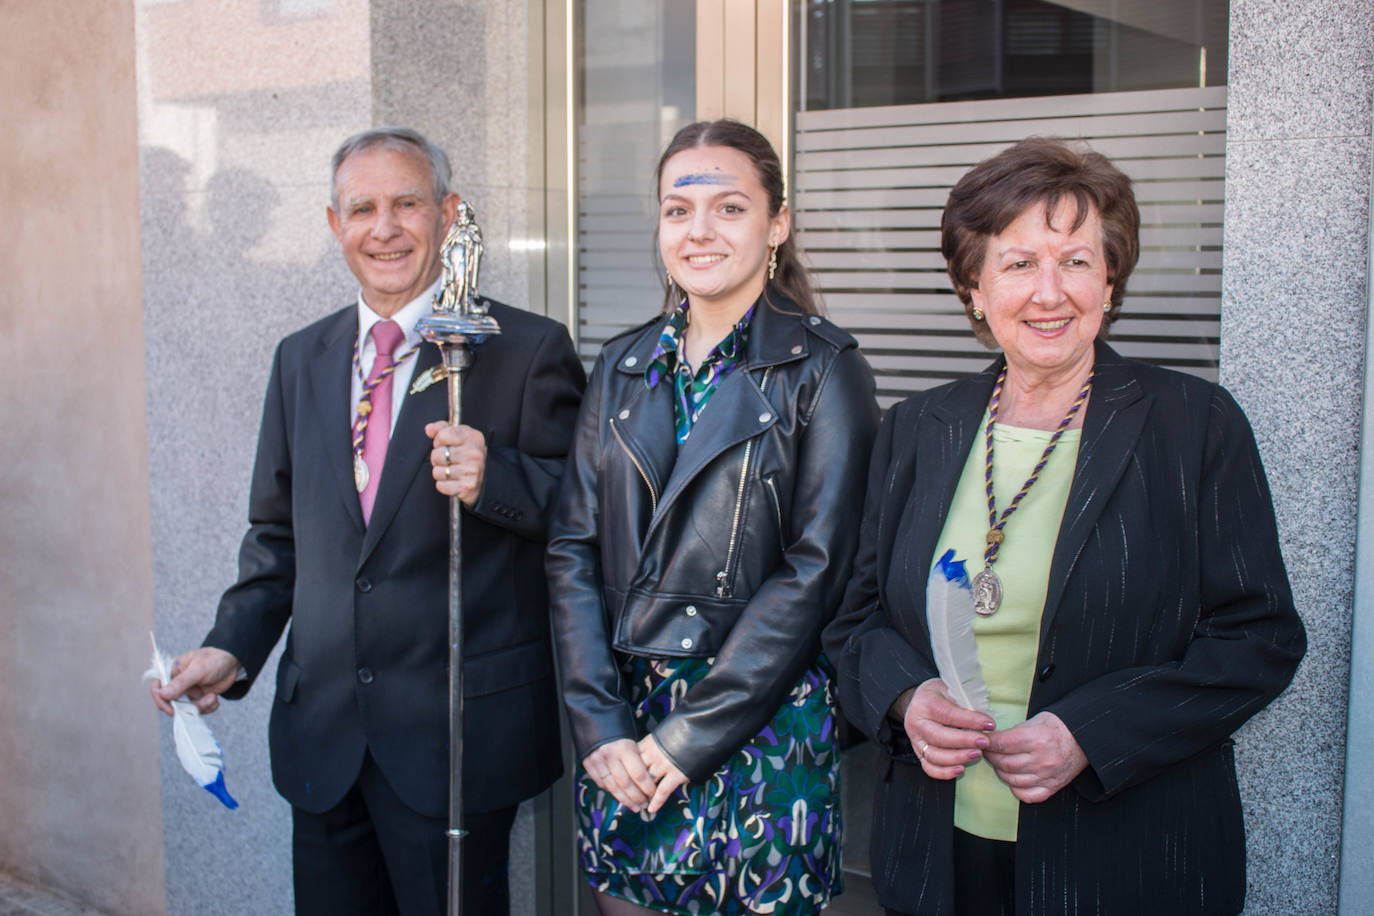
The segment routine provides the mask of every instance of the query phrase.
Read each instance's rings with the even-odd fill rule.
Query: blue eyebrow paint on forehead
[[[681,176],[673,182],[674,188],[692,185],[718,185],[733,183],[737,178],[733,175],[717,172],[695,173]]]

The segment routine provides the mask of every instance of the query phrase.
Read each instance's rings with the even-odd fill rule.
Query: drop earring
[[[774,242],[771,246],[770,258],[768,265],[768,279],[772,280],[775,275],[777,267],[777,260],[778,244]]]

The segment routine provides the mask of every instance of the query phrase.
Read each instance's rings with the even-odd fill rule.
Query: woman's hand
[[[1009,786],[1014,796],[1022,802],[1035,803],[1044,801],[1067,785],[1086,768],[1088,761],[1071,732],[1057,716],[1049,712],[1041,712],[1032,718],[1007,730],[992,734],[985,756],[1001,780]]]
[[[609,742],[597,748],[583,760],[582,765],[589,776],[599,787],[608,792],[622,804],[636,812],[642,811],[656,791],[655,781],[642,761],[640,749],[632,739],[625,738]]]
[[[672,794],[680,787],[687,784],[688,779],[668,758],[651,734],[639,742],[638,748],[641,759],[651,778],[657,780],[657,786],[648,807],[649,814],[656,814]]]
[[[480,431],[464,425],[455,426],[438,420],[426,425],[425,432],[433,441],[434,448],[431,453],[432,474],[438,491],[445,496],[457,496],[463,504],[470,508],[475,505],[482,489],[487,451],[485,439]]]
[[[995,729],[995,722],[985,713],[967,710],[952,701],[941,678],[933,678],[919,685],[913,693],[903,718],[904,729],[928,777],[945,780],[952,779],[963,773],[966,764],[978,759],[989,745],[987,733]]]

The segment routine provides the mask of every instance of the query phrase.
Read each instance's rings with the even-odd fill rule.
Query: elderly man
[[[249,690],[289,621],[291,627],[279,666],[269,733],[274,784],[293,807],[293,854],[297,913],[441,913],[446,901],[448,776],[447,599],[450,494],[464,505],[465,739],[464,910],[484,914],[507,911],[506,863],[510,828],[518,803],[550,785],[561,769],[542,556],[547,508],[557,486],[585,378],[567,333],[558,323],[492,301],[489,308],[503,330],[479,347],[465,382],[462,427],[448,426],[446,384],[430,384],[441,354],[415,332],[439,288],[442,241],[459,205],[446,155],[414,130],[381,128],[350,137],[334,155],[329,223],[361,288],[357,302],[283,339],[277,350],[266,395],[238,581],[225,592],[204,645],[177,658],[169,683],[152,687],[154,701],[165,714],[183,693],[205,713]]]

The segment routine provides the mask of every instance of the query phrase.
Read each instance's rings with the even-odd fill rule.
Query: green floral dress
[[[576,791],[581,865],[594,889],[661,912],[675,914],[803,914],[816,912],[841,890],[839,753],[830,673],[823,661],[807,670],[771,721],[704,783],[682,788],[655,816],[625,808],[578,769]],[[634,714],[648,734],[689,688],[709,671],[713,658],[653,659],[629,657],[624,668],[635,699]]]
[[[766,914],[784,916],[817,912],[842,888],[840,865],[841,826],[837,727],[830,669],[823,656],[803,674],[772,719],[705,782],[681,788],[656,815],[631,812],[598,786],[578,766],[576,795],[581,865],[594,889],[669,914]],[[694,373],[675,357],[688,319],[685,305],[670,317],[644,378],[649,386],[673,379],[677,440],[683,444],[716,387],[741,361],[753,308]],[[692,686],[709,673],[713,658],[649,658],[622,656],[622,667],[640,734],[651,734]]]

